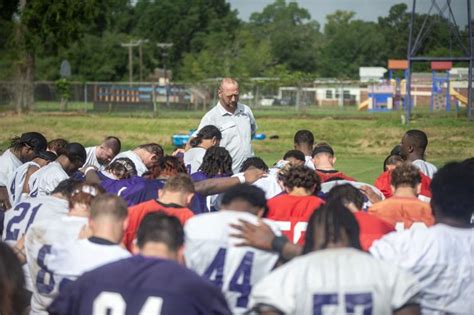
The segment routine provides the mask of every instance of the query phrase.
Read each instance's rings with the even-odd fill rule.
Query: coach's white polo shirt
[[[218,103],[215,107],[205,114],[200,123],[198,129],[199,130],[207,125],[214,125],[222,132],[222,138],[220,142],[220,146],[226,148],[229,152],[232,158],[232,168],[234,173],[238,173],[241,165],[247,158],[253,156],[253,153],[251,145],[252,136],[255,134],[257,127],[255,119],[251,110],[248,106],[238,103],[237,107],[234,113],[231,113],[224,109],[224,107]]]

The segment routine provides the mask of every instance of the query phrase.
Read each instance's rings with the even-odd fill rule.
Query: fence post
[[[84,85],[84,112],[87,112],[87,82],[85,82]]]

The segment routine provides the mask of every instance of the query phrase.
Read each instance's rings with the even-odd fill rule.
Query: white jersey
[[[52,196],[43,196],[35,198],[27,198],[19,203],[15,204],[13,208],[5,212],[3,233],[2,238],[6,243],[14,244],[24,235],[29,227],[32,223],[47,220],[54,220],[66,215],[68,212],[68,200],[63,199]]]
[[[69,176],[64,170],[59,162],[55,161],[43,167],[33,174],[32,175],[29,180],[30,197],[43,196],[50,195],[60,182],[69,178]]]
[[[23,186],[26,178],[26,174],[30,166],[35,166],[41,168],[39,164],[33,161],[25,163],[18,167],[11,175],[8,181],[8,192],[11,206],[15,204],[20,200],[22,196]]]
[[[127,158],[131,159],[135,166],[137,173],[138,176],[142,176],[144,173],[148,171],[148,169],[139,156],[134,152],[130,150],[129,151],[125,151],[118,154],[112,161],[112,162],[117,159],[120,158]]]
[[[331,181],[322,183],[321,186],[321,192],[327,194],[330,190],[336,186],[345,184],[349,184],[353,186],[358,189],[359,189],[363,186],[368,186],[384,201],[385,197],[381,191],[376,187],[372,185],[366,183],[360,182],[351,181],[343,180],[334,180],[336,181]],[[363,204],[363,209],[368,209],[373,204],[368,200]]]
[[[104,168],[105,167],[101,164],[99,162],[96,155],[96,149],[97,147],[93,146],[95,147],[89,147],[85,148],[87,156],[85,161],[84,166],[88,165],[90,166],[94,166],[99,170],[103,170]]]
[[[90,238],[91,239],[72,240],[68,242],[64,242],[53,244],[51,251],[51,256],[47,263],[48,269],[57,277],[61,279],[75,280],[81,275],[86,272],[111,262],[132,256],[129,252],[117,244],[106,244],[102,239]]]
[[[235,232],[230,226],[231,223],[238,223],[240,218],[256,224],[258,219],[254,214],[225,210],[217,212],[202,214],[189,219],[185,226],[186,243],[185,250],[185,258],[187,267],[208,279],[222,290],[230,307],[234,314],[243,314],[248,308],[248,299],[253,285],[271,271],[279,256],[271,252],[259,250],[249,247],[235,247],[239,240],[229,236],[230,233]],[[277,235],[282,235],[276,224],[272,221],[266,220]]]
[[[379,240],[374,242],[369,251],[375,257],[402,267],[412,272],[418,279],[421,285],[421,301],[422,313],[434,315],[447,314],[474,314],[474,228],[456,228],[443,224],[437,224],[427,229],[411,229],[401,232],[389,234]]]
[[[419,286],[415,278],[408,273],[396,267],[380,261],[361,251],[350,248],[338,248],[317,251],[294,259],[276,269],[254,286],[251,297],[250,307],[260,304],[272,305],[286,314],[355,314],[392,315],[393,311],[407,304],[417,303],[419,290]]]
[[[277,174],[273,173],[275,174],[269,174],[265,177],[263,177],[254,182],[252,185],[258,187],[264,191],[266,199],[268,200],[274,197],[282,192],[283,190],[279,183],[278,184]]]
[[[420,159],[416,160],[411,163],[418,168],[421,172],[432,179],[434,175],[437,171],[437,167],[431,163],[428,162]]]
[[[305,163],[304,165],[309,168],[313,170],[315,170],[316,169],[312,158],[311,156],[305,156]]]
[[[188,172],[188,174],[192,174],[198,171],[198,170],[202,163],[204,155],[205,155],[206,151],[207,150],[201,147],[194,147],[184,153],[184,155],[183,160]]]
[[[47,220],[56,220],[68,213],[68,201],[63,199],[51,196],[42,196],[44,197],[32,198],[27,198],[17,204],[15,204],[13,208],[5,212],[4,225],[2,239],[7,243],[13,246],[27,231],[31,224]],[[33,285],[29,270],[26,264],[23,266],[26,288],[31,291]]]
[[[31,226],[26,234],[25,245],[28,266],[33,284],[33,293],[31,301],[31,310],[30,315],[42,314],[47,315],[46,308],[53,300],[58,293],[61,279],[55,276],[48,268],[48,263],[51,256],[51,252],[52,244],[77,239],[81,230],[87,225],[88,219],[84,217],[69,216],[65,216],[57,220],[48,220],[36,223]]]
[[[5,186],[6,188],[8,184],[8,180],[11,175],[17,168],[23,164],[11,151],[11,149],[7,149],[0,157],[0,186]]]

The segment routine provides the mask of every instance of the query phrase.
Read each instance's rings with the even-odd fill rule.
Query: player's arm
[[[393,312],[393,315],[420,315],[421,313],[420,306],[417,304],[408,304],[398,309]]]
[[[21,264],[22,265],[26,263],[27,261],[27,259],[25,251],[25,235],[23,235],[17,242],[13,247],[14,252]]]
[[[101,183],[101,181],[98,175],[97,170],[95,167],[91,166],[87,166],[86,168],[81,169],[81,170],[84,174],[85,180],[87,184],[95,184],[100,185]]]
[[[205,196],[209,195],[222,193],[226,191],[232,187],[242,182],[248,183],[250,184],[254,182],[265,175],[264,171],[256,169],[251,169],[253,170],[248,170],[243,173],[243,180],[238,177],[220,178],[210,179],[194,183],[195,189],[196,191]]]
[[[366,185],[362,186],[359,189],[369,200],[372,204],[382,201],[382,199],[370,186]]]
[[[300,246],[291,242],[283,235],[278,237],[275,235],[269,225],[260,220],[258,225],[253,224],[245,220],[239,219],[239,224],[231,224],[231,227],[239,231],[230,235],[240,239],[243,241],[237,246],[250,246],[262,250],[273,251],[279,254],[281,259],[284,261],[288,261],[295,257],[300,255],[302,250]]]
[[[34,165],[30,165],[32,166],[29,166],[25,175],[25,179],[23,183],[22,192],[22,194],[27,194],[28,196],[30,192],[29,185],[29,180],[32,174],[33,175],[36,171],[40,170],[38,169],[40,168]]]
[[[11,208],[11,205],[9,200],[8,191],[6,186],[0,186],[0,211],[5,211]]]

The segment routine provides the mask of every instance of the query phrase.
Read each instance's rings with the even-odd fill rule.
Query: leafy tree
[[[327,21],[325,26],[324,35],[325,36],[321,59],[321,74],[326,77],[349,78],[355,79],[358,75],[358,69],[362,66],[383,66],[386,62],[383,57],[384,55],[384,38],[380,33],[376,24],[372,22],[367,22],[353,19],[355,12],[338,11],[327,16]]]
[[[250,18],[250,25],[255,28],[255,37],[269,40],[271,45],[271,52],[275,59],[275,64],[284,64],[290,71],[315,72],[317,68],[318,52],[321,41],[320,27],[318,23],[311,20],[311,16],[307,10],[299,7],[297,3],[293,2],[287,3],[283,0],[277,0],[273,3],[265,7],[261,13],[253,13]]]
[[[10,1],[9,11],[2,13],[3,20],[12,25],[14,37],[10,38],[11,48],[14,52],[14,65],[16,69],[16,78],[17,86],[15,90],[15,100],[17,111],[21,112],[23,108],[32,109],[33,105],[33,83],[35,75],[36,54],[40,47],[49,46],[46,48],[53,51],[60,47],[66,46],[73,41],[78,39],[84,30],[84,25],[91,21],[97,12],[96,1],[92,0],[77,1],[73,0],[57,0],[53,1],[31,0]]]

